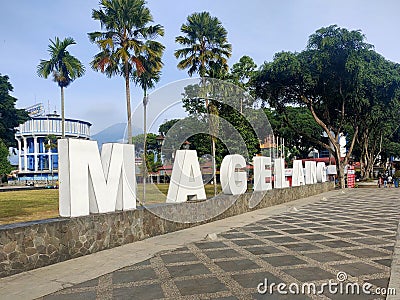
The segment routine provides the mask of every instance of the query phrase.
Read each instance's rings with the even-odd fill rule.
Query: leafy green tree
[[[285,147],[290,156],[286,157],[290,160],[294,158],[307,158],[310,151],[314,148],[320,148],[319,144],[312,141],[308,137],[312,136],[319,141],[323,131],[320,126],[316,123],[309,110],[304,107],[286,107],[286,114],[281,114],[276,110],[269,108],[263,108],[266,114],[270,123],[274,133],[278,136],[285,139]],[[305,135],[299,135],[297,132],[297,128],[301,128]]]
[[[159,158],[159,147],[156,139],[157,135],[152,133],[148,133],[146,138],[147,144],[146,151],[146,155],[144,155],[145,148],[144,143],[145,139],[143,133],[132,137],[132,142],[135,146],[135,151],[136,149],[137,154],[141,154],[143,161],[146,161],[147,170],[151,172],[156,172],[158,167],[161,166],[161,161]],[[147,175],[144,172],[143,175]]]
[[[69,53],[66,48],[71,45],[77,44],[76,43],[73,38],[69,37],[61,41],[57,36],[53,42],[50,38],[50,44],[48,50],[50,56],[50,60],[41,60],[37,68],[37,73],[39,77],[43,77],[47,79],[51,73],[53,77],[53,81],[57,83],[61,90],[61,106],[62,128],[62,138],[65,138],[65,120],[64,97],[64,88],[65,88],[76,79],[84,75],[85,71],[84,65],[76,58]]]
[[[189,76],[198,73],[203,79],[203,85],[207,84],[204,78],[205,76],[221,78],[228,70],[227,60],[231,55],[232,47],[227,40],[227,32],[217,17],[212,17],[208,12],[192,13],[187,18],[187,22],[181,26],[181,31],[183,35],[176,37],[175,41],[184,47],[175,51],[175,55],[177,59],[182,58],[177,65],[179,69],[188,69]],[[214,174],[214,186],[215,194],[217,193],[216,178],[216,164],[215,160],[216,146],[216,132],[218,129],[218,125],[216,116],[217,112],[215,105],[206,98],[205,103],[210,120],[209,124],[212,148]]]
[[[152,70],[146,70],[146,64],[150,58],[156,58],[163,46],[153,39],[164,35],[164,30],[162,26],[158,24],[154,25],[148,25],[154,21],[150,11],[146,6],[144,0],[101,0],[99,10],[93,10],[92,19],[100,21],[103,32],[96,31],[88,34],[90,41],[94,43],[100,48],[100,52],[96,54],[91,64],[92,68],[97,71],[104,73],[109,77],[116,75],[124,76],[125,82],[126,101],[127,109],[128,135],[128,143],[132,142],[131,108],[130,93],[130,77],[138,78],[146,71],[152,73]]]
[[[299,105],[308,108],[311,114],[317,123],[326,133],[330,143],[325,143],[313,137],[308,137],[313,141],[332,152],[336,160],[338,176],[341,187],[344,187],[344,168],[351,155],[359,129],[359,120],[363,117],[360,113],[360,102],[362,101],[359,88],[360,84],[359,77],[362,71],[363,57],[364,53],[371,50],[372,46],[366,43],[364,35],[359,31],[350,31],[333,25],[319,30],[310,36],[306,50],[299,53],[282,52],[275,55],[273,62],[265,63],[254,80],[257,96],[267,101],[281,113],[286,113],[287,106]],[[354,135],[349,144],[347,155],[341,160],[339,136],[344,130],[346,123],[351,123],[354,128]]]
[[[251,83],[251,79],[256,75],[257,66],[251,57],[245,55],[240,58],[239,61],[232,66],[230,75],[230,79],[233,83],[238,85],[242,88],[248,92],[250,92],[252,87]],[[240,105],[240,112],[243,112],[243,105],[251,106],[254,103],[243,103],[243,101],[241,98]],[[247,97],[247,99],[253,99],[248,97]]]
[[[165,136],[172,126],[176,124],[179,120],[180,119],[172,119],[165,122],[159,126],[159,130],[158,130],[161,135]]]
[[[223,84],[216,82],[210,82],[211,87],[208,92],[211,99],[219,99],[219,101],[213,101],[213,107],[218,111],[218,115],[223,123],[221,127],[220,126],[214,135],[220,137],[221,141],[217,140],[215,156],[216,160],[216,165],[219,165],[224,157],[231,152],[244,154],[248,153],[250,158],[254,155],[259,152],[259,141],[252,127],[256,123],[255,120],[250,120],[252,125],[240,111],[240,100],[247,99],[246,92],[237,86],[229,83]],[[210,122],[204,99],[198,97],[202,92],[202,88],[200,84],[195,85],[189,85],[184,88],[183,98],[182,102],[185,109],[191,117],[199,122],[194,127],[198,128],[203,124],[202,128],[207,127]],[[193,145],[200,155],[210,153],[207,150],[209,143],[202,133],[188,139]],[[247,108],[242,112],[247,112],[253,108]],[[245,149],[241,139],[245,142]],[[229,145],[229,152],[226,145]],[[265,132],[265,128],[261,131]]]
[[[25,110],[21,109],[16,109],[15,106],[17,99],[9,94],[14,90],[11,84],[9,81],[9,77],[5,75],[3,77],[0,73],[0,138],[7,147],[15,146],[15,134],[16,128],[22,123],[28,120],[28,114]]]
[[[400,157],[400,143],[399,130],[397,129],[395,134],[389,138],[385,140],[383,144],[382,145],[382,150],[380,154],[382,155],[383,161],[385,161],[388,159],[390,160],[391,156],[396,158]]]
[[[146,149],[152,151],[157,150],[158,147],[156,139],[157,135],[153,133],[148,133],[146,138],[147,144],[147,145]],[[138,134],[140,135],[133,136],[132,139],[132,143],[135,145],[136,151],[144,151],[144,134]]]
[[[12,167],[8,159],[9,157],[9,152],[8,148],[2,140],[0,138],[0,177],[3,178],[3,176],[4,176],[10,173],[12,169]]]
[[[231,76],[235,83],[239,84],[242,88],[246,89],[249,85],[249,83],[250,79],[254,76],[256,72],[257,66],[252,58],[246,55],[241,57],[237,63],[233,64],[233,65],[231,69]]]
[[[398,112],[400,111],[400,67],[398,64],[388,61],[379,54],[373,51],[365,52],[360,77],[360,114],[363,116],[358,120],[359,132],[357,137],[358,147],[360,152],[361,174],[363,178],[369,178],[372,174],[373,167],[382,153],[388,149],[387,147],[392,141],[394,133],[398,130],[400,122],[400,116]]]
[[[157,172],[159,167],[162,166],[162,165],[157,152],[149,152],[146,157],[146,161],[147,169],[149,172]]]

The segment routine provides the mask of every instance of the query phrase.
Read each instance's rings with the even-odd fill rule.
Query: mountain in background
[[[90,139],[95,140],[98,142],[99,148],[103,143],[123,142],[125,130],[126,130],[126,123],[118,123],[113,125],[112,125],[101,131],[96,134],[92,135]],[[138,128],[134,127],[132,127],[132,132],[133,136],[142,133],[142,130]]]

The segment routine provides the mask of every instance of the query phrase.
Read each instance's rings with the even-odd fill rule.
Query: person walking
[[[383,182],[384,188],[385,188],[389,187],[387,186],[388,180],[388,178],[386,174],[385,174],[383,178]]]
[[[392,175],[389,174],[388,178],[387,176],[388,181],[388,185],[390,189],[391,188],[393,184],[393,179]]]

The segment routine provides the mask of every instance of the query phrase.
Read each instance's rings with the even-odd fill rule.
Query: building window
[[[28,149],[28,153],[34,153],[34,142],[33,138],[28,138],[27,141]]]
[[[39,147],[38,151],[39,153],[43,153],[45,152],[45,148],[44,145],[45,139],[41,137],[42,138],[38,138],[37,141],[39,146],[38,149]]]
[[[59,155],[55,154],[53,155],[52,156],[53,170],[57,170],[58,168],[58,156]]]
[[[27,158],[28,162],[27,169],[31,171],[34,171],[35,169],[35,165],[34,156],[32,155],[28,155]]]

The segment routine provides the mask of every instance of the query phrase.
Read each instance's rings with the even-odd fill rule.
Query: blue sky
[[[214,16],[218,17],[228,32],[228,40],[232,44],[233,54],[229,62],[231,66],[243,55],[250,55],[258,65],[270,60],[277,51],[300,51],[305,48],[309,35],[319,28],[333,24],[350,29],[360,29],[366,36],[368,42],[374,45],[376,50],[390,60],[400,62],[399,40],[398,35],[400,24],[399,12],[400,2],[393,0],[343,0],[290,0],[274,1],[250,0],[244,1],[212,0],[171,0],[165,1],[149,0],[148,5],[156,22],[164,26],[166,35],[160,40],[166,47],[162,79],[157,87],[188,77],[186,72],[176,69],[177,61],[172,53],[176,50],[175,37],[180,34],[180,26],[186,21],[186,17],[193,12],[208,11]],[[126,116],[124,81],[121,77],[109,78],[90,69],[89,62],[98,51],[97,47],[89,42],[86,33],[101,29],[99,23],[91,19],[91,10],[98,7],[98,0],[43,0],[39,1],[19,0],[17,1],[2,1],[0,5],[0,74],[9,76],[14,89],[13,95],[18,98],[17,107],[26,107],[42,101],[47,109],[49,100],[51,110],[59,110],[60,92],[58,86],[49,79],[39,78],[36,74],[36,67],[41,59],[48,59],[47,47],[50,38],[58,37],[63,38],[72,36],[78,44],[70,47],[69,51],[84,63],[87,70],[85,76],[76,80],[66,90],[66,113],[67,117],[83,119],[93,123],[92,132],[97,132],[115,123],[125,122]],[[132,86],[133,110],[140,103],[142,95],[140,89]]]

